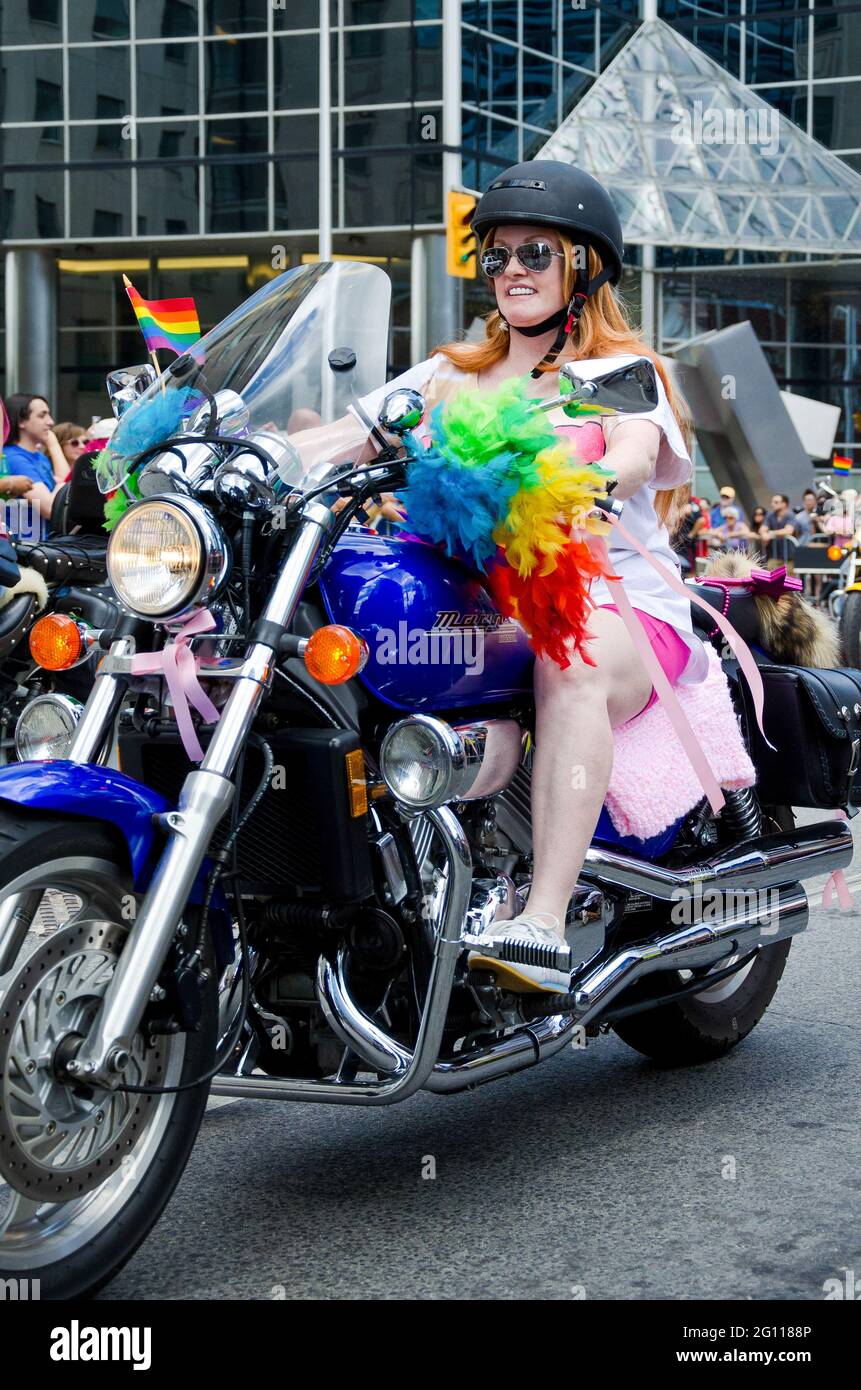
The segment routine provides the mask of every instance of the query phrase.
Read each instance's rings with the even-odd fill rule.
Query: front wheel
[[[38,909],[15,961],[0,980],[0,1279],[39,1281],[41,1298],[65,1299],[93,1294],[126,1263],[153,1227],[181,1177],[200,1126],[210,1083],[172,1094],[145,1095],[73,1085],[57,1065],[65,1040],[84,1035],[94,1018],[123,949],[136,901],[123,842],[104,823],[1,812],[0,817],[0,894],[21,893]],[[217,1031],[217,986],[211,969],[203,1000],[203,1015],[199,1032],[134,1038],[126,1084],[160,1088],[192,1082],[212,1065]]]
[[[775,993],[782,975],[791,944],[791,937],[763,949],[736,973],[709,987],[705,975],[703,990],[672,1003],[618,1020],[612,1025],[618,1036],[635,1050],[664,1065],[683,1066],[713,1060],[724,1055],[741,1042],[763,1017]],[[680,985],[688,982],[675,972]],[[731,962],[722,962],[719,970]]]

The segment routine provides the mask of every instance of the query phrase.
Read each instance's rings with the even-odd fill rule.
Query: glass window
[[[205,11],[205,30],[206,34],[221,33],[266,33],[268,25],[268,11],[270,7],[270,0],[206,0]]]
[[[131,236],[132,232],[131,221],[131,175],[128,171],[112,168],[73,171],[70,176],[70,231],[73,238],[85,240],[91,237]]]
[[[220,40],[206,43],[206,112],[228,112],[264,111],[268,109],[267,93],[267,40],[260,39]]]
[[[197,0],[137,0],[136,11],[136,34],[138,39],[147,38],[191,38],[198,34],[198,7]]]
[[[406,29],[344,31],[344,103],[350,106],[372,101],[376,103],[441,97],[442,82],[441,27],[433,26],[422,32],[421,49],[413,57],[413,29]]]
[[[523,120],[549,131],[555,130],[557,123],[558,83],[559,75],[558,64],[547,61],[532,54],[523,52]]]
[[[0,120],[23,121],[41,120],[42,102],[47,103],[45,120],[62,119],[62,103],[57,111],[48,101],[48,88],[58,89],[62,100],[62,55],[61,50],[53,48],[2,55],[3,71],[0,80]],[[40,98],[36,87],[44,89]]]
[[[385,23],[410,20],[412,16],[411,0],[344,0],[344,25],[359,25]],[[434,17],[427,15],[418,17]]]
[[[549,56],[555,56],[557,52],[558,33],[557,29],[558,15],[558,6],[550,0],[523,0],[523,44]]]
[[[5,4],[0,4],[0,43],[60,43],[61,38],[60,25],[60,0],[12,0],[6,0]]]
[[[199,230],[199,165],[178,165],[171,167],[167,161],[176,154],[185,153],[196,145],[196,136],[186,139],[184,135],[166,126],[161,129],[158,146],[163,163],[157,167],[139,167],[137,171],[137,186],[138,208],[147,214],[147,235],[176,235],[197,234]]]
[[[612,0],[612,3],[600,5],[599,18],[600,65],[603,70],[639,26],[639,0]]]
[[[268,166],[265,158],[254,159],[267,152],[267,123],[265,119],[207,122],[207,154],[224,157],[224,162],[207,165],[207,230],[213,232],[264,230],[268,224],[267,206]],[[242,162],[232,162],[228,156],[244,156]]]
[[[74,0],[68,6],[68,36],[70,42],[89,42],[93,40],[128,39],[130,32],[130,0]]]
[[[303,115],[290,117],[278,117],[275,121],[275,198],[274,221],[276,229],[315,228],[318,217],[318,162],[319,116]],[[338,144],[333,122],[333,148]]]
[[[812,76],[851,76],[858,74],[857,41],[859,18],[857,11],[845,13],[818,10],[814,16],[813,67]]]
[[[662,309],[661,338],[663,343],[686,340],[692,336],[691,323],[691,279],[687,276],[663,276],[661,280],[662,294]]]
[[[178,43],[167,45],[141,45],[136,48],[138,114],[145,117],[162,114],[163,105],[168,104],[180,114],[197,114],[199,105],[198,94],[198,45],[190,43]]]
[[[69,115],[72,120],[92,120],[96,114],[97,96],[111,97],[120,105],[123,114],[130,112],[129,59],[129,46],[74,48],[69,50]]]
[[[595,70],[595,47],[597,11],[592,5],[581,9],[573,9],[563,6],[563,57],[568,61]]]
[[[813,87],[813,137],[828,147],[852,149],[861,145],[861,82],[841,83],[816,83]]]
[[[769,82],[773,83],[807,77],[807,18],[800,20],[763,20],[746,24],[746,81],[750,84]]]
[[[488,30],[497,35],[516,41],[518,32],[518,21],[517,17],[518,5],[517,0],[464,0],[462,14],[463,21]],[[547,0],[548,5],[553,0]]]
[[[195,301],[203,332],[222,320],[248,296],[251,290],[249,283],[249,268],[235,267],[215,267],[210,269],[191,269],[171,270],[157,269],[155,277],[155,298],[166,298],[191,296]]]
[[[274,39],[274,109],[287,109],[301,107],[319,107],[319,36],[314,34]],[[337,49],[332,43],[331,86],[334,100],[337,92]]]
[[[795,123],[801,130],[806,131],[807,113],[807,91],[805,87],[796,87],[785,86],[769,88],[757,88],[755,94],[780,111]]]
[[[17,173],[6,170],[3,179],[3,194],[0,198],[0,219],[3,238],[32,240],[57,233],[43,231],[46,217],[53,218],[54,214],[47,211],[51,207],[55,208],[56,222],[62,233],[63,217],[63,191],[62,180],[55,171]]]
[[[790,324],[792,341],[803,343],[861,343],[861,288],[849,283],[838,284],[793,279],[790,284]]]
[[[429,151],[415,156],[390,154],[367,154],[354,158],[344,158],[343,173],[345,193],[345,226],[411,225],[415,222],[440,221],[442,214],[442,192],[441,185],[442,155]]]
[[[517,117],[517,54],[514,48],[467,32],[464,36],[463,57],[463,100],[514,119]]]
[[[61,43],[61,11],[60,0],[5,0],[0,7],[0,43],[12,45],[38,43]]]
[[[90,124],[72,127],[70,131],[70,157],[73,162],[91,162],[106,158],[115,159],[120,156],[132,154],[132,141],[123,138],[123,131],[129,128],[121,124],[112,125],[108,124],[100,125]]]
[[[272,0],[274,15],[274,26],[276,31],[303,29],[317,29],[319,25],[319,0]],[[331,24],[337,23],[337,0],[331,0],[330,15]]]

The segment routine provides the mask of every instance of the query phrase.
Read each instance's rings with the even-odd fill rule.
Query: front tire
[[[676,1002],[618,1020],[613,1024],[614,1030],[623,1041],[640,1053],[663,1065],[684,1066],[715,1060],[736,1047],[752,1030],[765,1014],[781,979],[791,944],[791,937],[762,949],[747,967],[713,986]],[[677,971],[674,977],[682,983]]]
[[[51,1048],[70,1021],[61,1011],[75,1004],[88,1019],[113,972],[127,931],[134,894],[124,842],[104,823],[0,811],[0,893],[47,892],[34,923],[44,941],[31,931],[0,983],[0,1054],[7,1059],[0,1078],[0,1279],[39,1280],[41,1298],[66,1299],[92,1295],[118,1272],[150,1232],[179,1182],[199,1130],[209,1090],[209,1081],[179,1093],[143,1097],[134,1124],[113,1117],[121,1108],[103,1091],[74,1090],[53,1075],[34,1034],[34,1019]],[[172,1086],[187,1083],[212,1067],[217,1033],[217,983],[210,967],[199,1032],[160,1036],[152,1047],[138,1039],[137,1056],[146,1068],[145,1085]],[[58,994],[57,971],[66,968],[65,980],[81,980],[90,966],[85,989]],[[74,1140],[76,1124],[82,1140],[53,1148],[48,1141],[63,1124]],[[105,1131],[104,1121],[119,1125],[117,1147],[97,1148]],[[59,1191],[61,1180],[70,1181],[75,1195],[59,1201],[46,1194]],[[29,1093],[38,1120],[34,1124],[21,1123]],[[94,1167],[94,1152],[110,1171],[104,1181]],[[83,970],[76,962],[86,952]]]

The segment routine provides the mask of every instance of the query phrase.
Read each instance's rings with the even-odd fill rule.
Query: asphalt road
[[[392,1109],[374,1110],[252,1102],[212,1102],[188,1170],[158,1227],[101,1298],[282,1299],[823,1299],[823,1282],[854,1269],[861,1287],[861,1169],[859,1165],[861,914],[815,907],[807,932],[795,940],[775,1002],[749,1039],[722,1061],[687,1070],[661,1071],[610,1035],[507,1080],[455,1097],[423,1095]],[[861,855],[849,875],[861,910]]]

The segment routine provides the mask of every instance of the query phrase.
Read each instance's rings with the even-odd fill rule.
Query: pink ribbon
[[[590,536],[588,540],[590,548],[598,555],[615,584],[612,590],[619,612],[680,741],[686,755],[701,783],[714,813],[718,813],[725,803],[723,793],[674,689],[661,665],[644,628],[637,618],[620,577],[613,569],[605,542],[600,537]]]
[[[853,906],[853,899],[842,869],[835,869],[829,877],[823,890],[821,905],[824,910],[830,908],[835,891],[837,895],[839,907],[843,910],[850,910]],[[848,820],[846,812],[842,809],[837,811],[835,819]]]
[[[205,755],[196,733],[189,706],[193,706],[207,723],[217,722],[220,715],[199,683],[197,676],[197,661],[188,644],[194,636],[214,629],[215,621],[210,612],[204,610],[192,616],[180,628],[173,639],[157,652],[136,654],[131,661],[131,672],[136,675],[158,675],[165,679],[173,704],[176,722],[186,753],[192,761],[200,762]]]
[[[761,675],[749,648],[726,616],[720,613],[682,582],[674,572],[655,558],[619,520],[615,518],[614,525],[629,546],[635,550],[656,570],[673,590],[708,613],[723,633],[734,655],[751,691],[757,725],[767,746],[773,751],[777,751],[767,738],[763,725],[764,689]]]
[[[801,591],[803,587],[802,579],[788,574],[784,565],[771,570],[753,569],[749,576],[741,578],[712,577],[708,575],[702,576],[699,582],[706,585],[715,586],[727,590],[731,587],[748,587],[754,595],[762,594],[775,600],[788,591]]]

